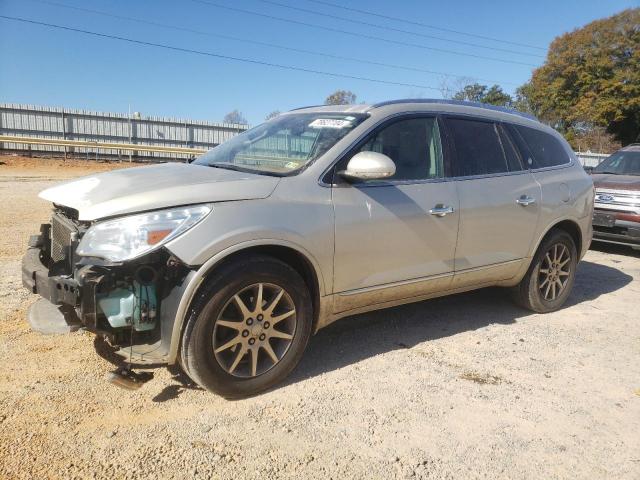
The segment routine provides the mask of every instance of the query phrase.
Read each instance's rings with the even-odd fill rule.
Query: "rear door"
[[[471,117],[447,117],[445,121],[448,135],[454,151],[454,168],[460,205],[460,223],[455,262],[456,278],[453,286],[461,286],[465,284],[490,283],[513,276],[524,258],[529,254],[540,212],[541,189],[537,181],[525,166],[514,143],[502,125],[494,121]]]

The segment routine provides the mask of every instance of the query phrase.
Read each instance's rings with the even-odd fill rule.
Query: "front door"
[[[353,183],[342,182],[334,186],[332,194],[335,216],[334,292],[337,293],[336,310],[341,312],[367,305],[384,303],[446,289],[450,284],[454,267],[454,258],[458,228],[458,202],[455,183],[446,179],[438,120],[434,117],[412,117],[395,120],[378,128],[344,159],[344,166],[352,155],[360,151],[376,151],[389,156],[396,165],[396,174],[388,180]]]

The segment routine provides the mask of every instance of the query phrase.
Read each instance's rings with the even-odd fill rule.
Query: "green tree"
[[[511,96],[503,91],[502,88],[497,85],[492,85],[485,94],[482,100],[483,103],[499,106],[511,106],[513,100]]]
[[[490,87],[477,83],[473,83],[465,86],[453,96],[453,99],[458,100],[477,102],[499,106],[510,106],[513,101],[512,97],[508,94],[504,92],[500,86],[494,85]]]
[[[337,90],[329,95],[325,100],[325,105],[342,105],[355,104],[356,100],[356,94],[350,91],[346,90]]]
[[[580,126],[589,125],[603,127],[618,140],[625,144],[638,140],[640,133],[640,8],[633,8],[604,19],[597,20],[581,28],[557,37],[551,45],[544,65],[534,71],[529,86],[524,85],[528,104],[539,117],[560,130],[569,138],[575,137]]]
[[[534,102],[532,98],[532,86],[529,81],[516,89],[515,96],[512,105],[513,108],[522,112],[531,114],[536,115],[538,108]]]
[[[465,86],[451,97],[455,100],[465,101],[480,102],[484,95],[486,91],[487,87],[486,85],[481,85],[478,83],[474,83]]]

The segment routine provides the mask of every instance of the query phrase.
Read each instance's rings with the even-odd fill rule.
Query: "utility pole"
[[[131,106],[129,103],[128,108],[129,129],[129,144],[133,143],[132,138],[133,134],[132,127]],[[132,157],[133,151],[129,149],[129,161],[131,164],[132,160]]]

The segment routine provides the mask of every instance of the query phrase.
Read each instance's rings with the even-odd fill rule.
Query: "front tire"
[[[311,334],[313,314],[310,294],[302,277],[291,267],[275,258],[261,255],[252,255],[242,259],[234,260],[221,267],[199,292],[192,305],[185,329],[182,344],[182,360],[190,377],[204,388],[230,399],[250,396],[261,392],[282,381],[299,363]]]
[[[558,229],[552,229],[539,247],[526,274],[520,284],[513,288],[514,300],[521,306],[538,313],[547,313],[560,309],[569,296],[575,281],[577,262],[577,250],[573,238],[565,231]]]

